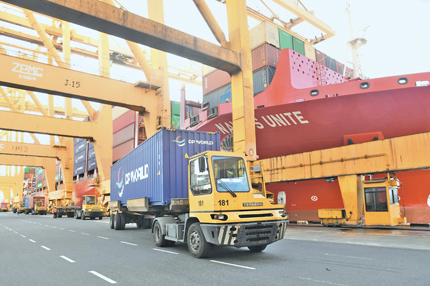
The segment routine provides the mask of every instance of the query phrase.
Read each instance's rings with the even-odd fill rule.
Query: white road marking
[[[55,228],[56,228],[58,227],[52,226],[50,227]]]
[[[227,265],[237,267],[244,268],[252,270],[255,270],[255,268],[251,267],[245,266],[234,264],[218,261],[214,260],[210,260],[210,262],[211,262]]]
[[[298,277],[300,279],[309,281],[314,282],[321,284],[321,283],[331,285],[342,286],[346,286],[345,284],[341,284],[325,281],[319,280],[315,280],[310,278]]]
[[[47,227],[49,227],[49,225],[44,225]]]
[[[49,251],[50,249],[51,251],[51,249],[45,246],[40,246],[43,248]]]
[[[18,234],[17,230],[16,232],[15,230],[14,233]]]
[[[71,263],[72,263],[76,262],[74,261],[69,258],[65,256],[59,256],[62,258]]]
[[[97,237],[102,239],[106,239],[106,240],[110,238],[103,237],[101,236],[97,236]]]
[[[20,234],[21,237],[27,237],[24,235]]]
[[[42,225],[40,222],[39,225]]]
[[[69,232],[76,232],[73,230],[69,230]]]
[[[89,235],[90,234],[84,233],[81,234],[85,235]]]
[[[28,240],[34,243],[37,242],[31,239]]]
[[[167,253],[173,254],[177,254],[179,253],[164,250],[158,249],[157,248],[153,248],[153,250],[154,250]]]
[[[64,230],[64,228],[59,228],[60,230]]]
[[[120,243],[126,244],[134,246],[137,246],[137,244],[130,243],[128,242],[120,241]]]
[[[358,259],[369,260],[373,260],[370,258],[362,257],[350,256],[340,255],[325,253],[326,256],[335,256],[339,257],[352,258]]]
[[[95,271],[90,271],[88,272],[96,276],[97,276],[102,279],[112,284],[116,284],[117,282],[99,273]]]

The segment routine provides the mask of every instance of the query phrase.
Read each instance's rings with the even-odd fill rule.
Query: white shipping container
[[[274,25],[270,23],[266,22],[263,22],[253,28],[249,31],[250,41],[251,50],[265,43],[268,43],[278,48],[280,48],[278,28]]]

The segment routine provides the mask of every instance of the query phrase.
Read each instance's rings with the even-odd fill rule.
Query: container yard
[[[170,0],[121,1],[105,0],[4,0],[0,1],[0,213],[0,250],[5,266],[0,279],[12,285],[52,285],[71,280],[76,284],[175,285],[203,284],[217,285],[240,281],[249,285],[328,285],[397,284],[428,285],[430,280],[425,276],[430,245],[430,156],[430,100],[430,74],[426,56],[411,52],[412,46],[421,52],[428,43],[413,33],[419,30],[413,21],[394,24],[389,16],[412,15],[425,26],[430,3],[416,1],[403,5],[389,2],[350,4],[340,0],[330,5],[304,0],[192,0],[180,4]]]

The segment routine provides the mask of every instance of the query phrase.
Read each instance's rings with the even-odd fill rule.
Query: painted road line
[[[161,249],[153,248],[153,250],[154,250],[167,253],[174,254],[178,254],[178,253],[170,251],[163,250]]]
[[[74,261],[69,258],[65,256],[59,256],[62,258],[71,263],[75,263],[75,261]]]
[[[120,241],[120,243],[126,244],[134,246],[137,246],[137,244],[130,243],[128,242]]]
[[[112,284],[116,284],[117,282],[99,273],[95,271],[90,271],[88,272],[108,282]]]
[[[106,240],[110,238],[103,237],[101,236],[97,236],[97,237],[102,239],[106,239]]]
[[[326,256],[332,256],[341,257],[350,258],[359,259],[368,260],[372,260],[371,258],[361,257],[352,256],[340,255],[325,253]]]
[[[64,228],[59,228],[60,230],[64,230]]]
[[[218,261],[214,260],[210,260],[210,262],[211,262],[227,265],[237,267],[253,270],[255,270],[255,268],[241,265],[234,264]]]
[[[43,224],[39,223],[37,224],[41,225]]]
[[[44,225],[47,227],[49,227],[49,225]]]
[[[73,230],[69,230],[69,232],[76,232]]]
[[[298,277],[300,279],[313,282],[319,284],[325,284],[339,286],[348,286],[344,284],[340,284],[327,281],[311,279],[312,278]]]
[[[50,249],[51,251],[51,249],[45,246],[40,246],[43,248],[49,251]]]
[[[34,243],[35,243],[37,242],[31,239],[28,240]]]
[[[211,262],[227,265],[237,267],[249,269],[254,270],[256,269],[253,267],[252,267],[241,265],[229,263],[215,260],[210,260],[210,262]]]
[[[84,233],[81,234],[85,235],[89,235],[90,234]]]
[[[58,227],[52,226],[50,227],[55,228],[56,228]]]
[[[25,238],[27,236],[20,234],[20,236]]]
[[[17,230],[16,232],[15,230],[14,233],[18,234]]]

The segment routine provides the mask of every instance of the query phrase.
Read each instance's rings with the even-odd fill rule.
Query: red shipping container
[[[203,91],[203,95],[207,94],[217,89],[222,86],[226,85],[230,83],[231,79],[230,75],[226,72],[221,70],[215,70],[215,71],[203,77],[202,83]]]
[[[134,139],[135,135],[135,124],[133,123],[113,134],[113,145],[114,147],[119,145],[129,140]]]
[[[118,118],[113,121],[113,133],[115,133],[127,126],[131,124],[131,123],[135,123],[136,119],[136,112],[132,110],[130,110]]]
[[[256,48],[251,52],[252,58],[252,66],[253,72],[262,68],[263,67],[268,66],[277,67],[278,59],[279,59],[280,49],[276,48],[276,47],[266,43]]]
[[[134,139],[132,139],[119,145],[113,148],[113,157],[112,155],[113,162],[115,162],[123,157],[128,153],[134,149]]]

